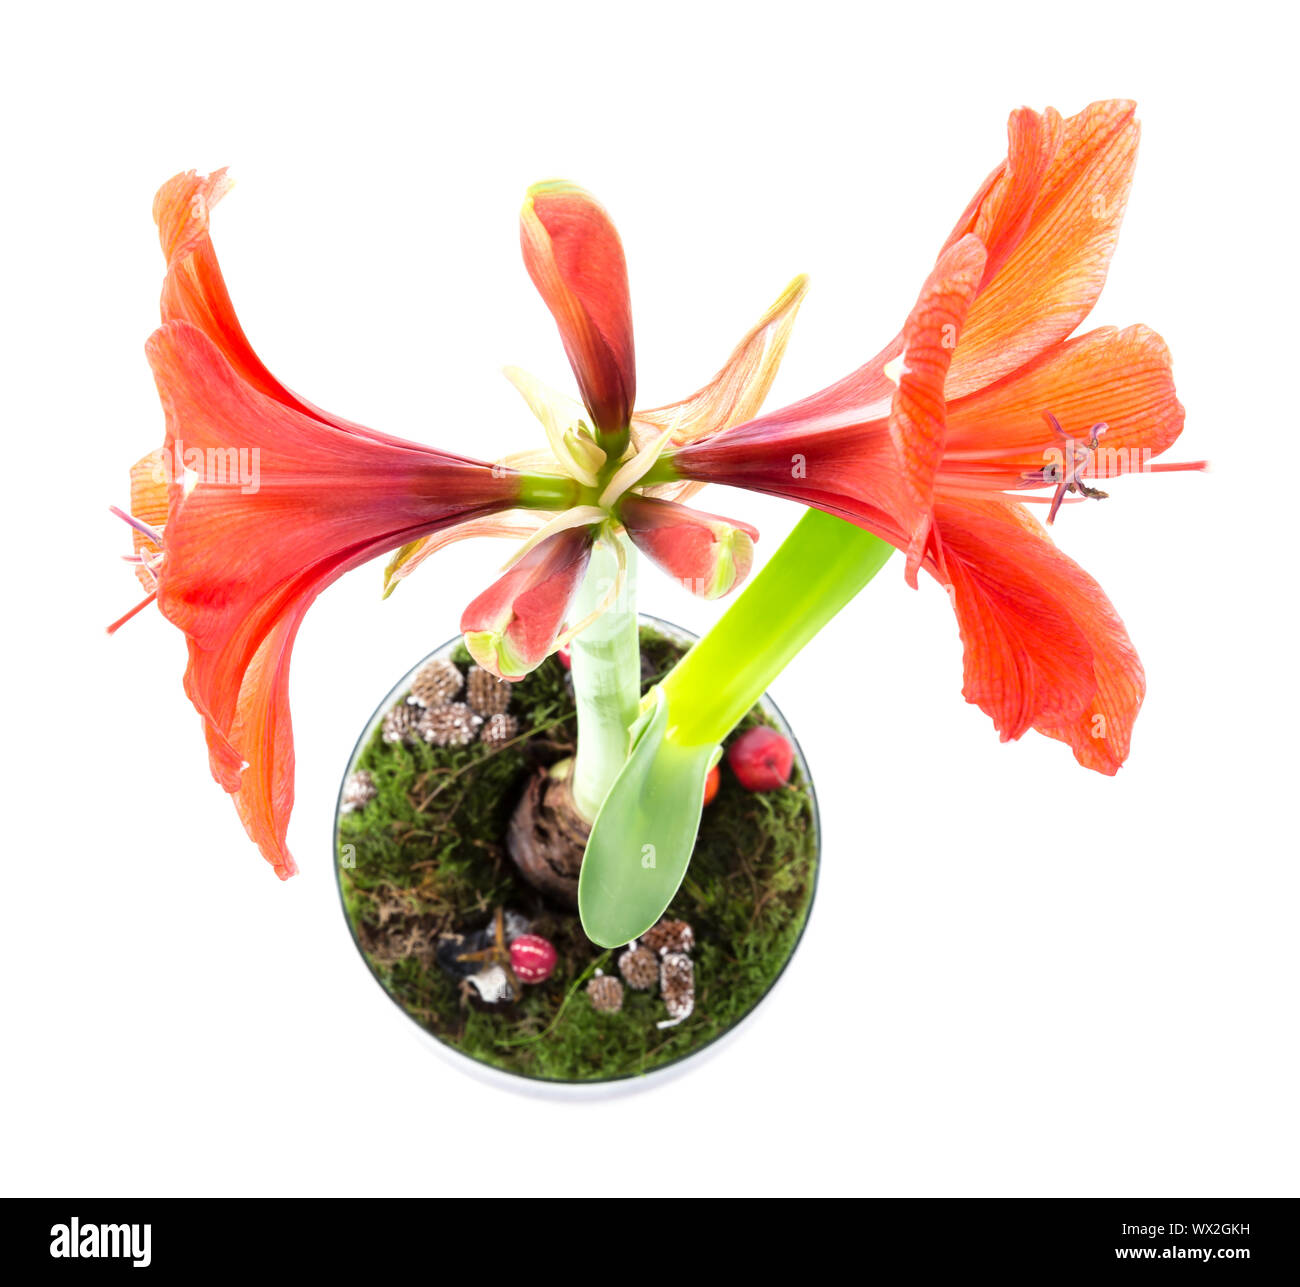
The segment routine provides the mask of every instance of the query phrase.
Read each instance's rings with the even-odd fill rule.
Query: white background
[[[1295,719],[1291,445],[1295,345],[1293,27],[1282,6],[1084,5],[565,4],[53,6],[9,16],[0,86],[6,133],[3,307],[7,462],[3,1189],[14,1193],[505,1194],[1294,1194],[1297,1190]],[[283,886],[256,854],[208,772],[200,725],[182,694],[183,638],[152,612],[109,641],[101,628],[137,597],[108,503],[126,503],[128,464],[161,441],[162,418],[143,353],[164,271],[149,210],[155,188],[177,170],[231,165],[239,184],[215,214],[215,238],[236,305],[259,353],[284,381],[340,415],[486,458],[538,442],[538,427],[498,373],[509,362],[570,388],[560,342],[518,259],[516,213],[529,182],[564,175],[596,191],[617,219],[630,259],[642,406],[694,390],[796,271],[813,280],[771,407],[837,379],[895,333],[956,216],[1004,151],[1006,114],[1021,103],[1073,112],[1106,95],[1137,97],[1146,130],[1127,225],[1092,325],[1147,321],[1170,341],[1188,426],[1173,456],[1213,458],[1214,473],[1123,479],[1106,504],[1066,510],[1057,539],[1100,579],[1126,619],[1151,681],[1129,764],[1114,781],[1084,772],[1062,746],[1033,735],[1008,747],[960,696],[960,645],[946,597],[931,582],[911,593],[893,562],[772,688],[806,748],[821,796],[826,843],[821,893],[804,946],[781,988],[735,1045],[673,1085],[600,1103],[546,1103],[477,1084],[428,1052],[365,971],[340,916],[329,855],[333,796],[356,733],[396,676],[445,637],[504,553],[499,543],[455,546],[381,604],[379,563],[351,575],[320,599],[300,636],[293,676],[299,800],[289,837],[304,872]],[[783,503],[718,492],[707,507],[755,521],[770,553],[798,515]],[[699,630],[717,613],[647,570],[642,606]]]

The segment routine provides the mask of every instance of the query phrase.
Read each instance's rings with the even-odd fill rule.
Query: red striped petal
[[[969,315],[963,340],[950,368],[947,390],[950,400],[994,382],[1068,336],[1086,318],[1102,289],[1119,232],[1136,161],[1139,131],[1133,102],[1115,100],[1093,104],[1058,128],[1051,113],[1032,129],[1021,112],[1012,116],[1012,154],[960,222],[989,240],[991,270]],[[1032,213],[1024,220],[1024,206],[1034,186]]]
[[[935,522],[943,547],[946,572],[964,646],[964,696],[992,718],[1004,741],[1018,738],[1031,728],[1069,744],[1081,765],[1113,775],[1128,756],[1132,729],[1145,692],[1143,669],[1119,616],[1095,580],[1055,547],[1043,529],[1022,507],[989,502],[942,501],[935,507]]]
[[[890,434],[899,456],[905,511],[899,519],[910,534],[905,575],[913,588],[929,539],[935,482],[943,458],[946,435],[945,379],[986,266],[985,245],[975,236],[967,235],[946,250],[925,284],[904,328],[903,363],[889,418]]]
[[[758,536],[757,530],[746,524],[704,513],[674,502],[629,492],[622,499],[617,512],[631,539],[642,552],[689,591],[707,600],[723,597],[746,579],[753,563],[753,544]]]
[[[584,401],[598,431],[617,433],[627,429],[635,399],[635,366],[633,331],[625,260],[621,242],[609,216],[590,194],[574,185],[557,181],[533,186],[521,212],[521,244],[528,273],[554,317]]]
[[[1054,414],[1070,438],[1086,444],[1092,426],[1102,421],[1108,426],[1085,476],[1104,477],[1145,470],[1148,461],[1168,449],[1180,437],[1185,412],[1176,395],[1169,351],[1161,336],[1143,325],[1123,329],[1103,328],[1065,342],[1001,381],[948,406],[946,450],[940,485],[976,478],[990,488],[1017,488],[1024,477],[1059,458],[1062,445],[1047,428],[1043,412]]]
[[[961,217],[945,245],[945,251],[966,235],[973,234],[985,245],[987,252],[984,281],[992,281],[1028,230],[1048,169],[1060,146],[1063,124],[1058,113],[1050,107],[1042,116],[1026,107],[1012,112],[1008,122],[1008,157],[994,170]]]
[[[258,357],[239,322],[221,271],[210,234],[211,211],[233,186],[224,168],[204,177],[191,170],[172,177],[156,193],[152,210],[168,267],[161,295],[162,322],[185,321],[198,328],[213,342],[237,374],[254,389],[282,403],[343,430],[398,445],[403,441],[323,411],[287,388],[275,378]]]
[[[282,877],[295,869],[284,842],[292,795],[293,756],[288,707],[289,654],[300,621],[317,594],[350,568],[435,530],[512,505],[518,491],[513,473],[410,443],[400,445],[330,426],[249,386],[201,329],[175,321],[155,332],[146,346],[168,422],[165,450],[173,465],[159,585],[159,609],[188,636],[186,691],[205,720],[213,776],[232,794],[250,835]]]
[[[478,664],[504,680],[522,679],[552,652],[566,624],[566,617],[589,562],[595,532],[590,526],[564,529],[540,542],[467,607],[460,622],[466,645]]]

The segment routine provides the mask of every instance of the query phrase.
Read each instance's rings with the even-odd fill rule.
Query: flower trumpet
[[[161,298],[162,324],[145,347],[165,413],[165,443],[132,467],[130,512],[115,511],[131,525],[134,549],[129,557],[148,595],[109,629],[113,631],[151,603],[186,635],[189,657],[184,689],[204,720],[212,775],[233,798],[247,832],[282,879],[297,870],[286,841],[293,798],[294,757],[288,695],[290,657],[299,626],[315,597],[341,575],[383,553],[398,551],[389,571],[388,590],[437,548],[474,535],[529,537],[510,571],[465,610],[466,640],[482,664],[503,677],[519,678],[575,631],[568,614],[596,543],[621,545],[622,513],[636,514],[641,478],[673,431],[647,439],[661,412],[649,410],[633,435],[634,370],[631,324],[622,247],[608,217],[590,196],[567,185],[543,185],[529,194],[521,224],[526,267],[558,321],[586,406],[577,409],[521,373],[513,376],[545,426],[550,449],[491,464],[394,437],[323,411],[278,382],[252,349],[235,312],[210,238],[211,211],[231,187],[224,171],[179,174],[160,188],[153,209],[167,266]],[[803,289],[797,283],[742,342],[715,380],[669,412],[683,443],[694,433],[717,431],[754,412],[778,366]],[[703,594],[737,583],[748,561],[710,568],[697,546],[703,517],[664,501],[657,515],[677,513],[686,535],[675,543],[649,520],[644,538],[670,569],[703,576]],[[612,771],[603,758],[584,797],[592,815]],[[624,741],[632,713],[600,711]],[[708,520],[716,544],[735,547],[721,520]],[[608,606],[603,600],[577,626]]]
[[[1008,155],[971,202],[942,251],[898,337],[850,377],[803,401],[691,444],[659,461],[657,478],[723,482],[789,497],[860,526],[905,552],[909,584],[922,567],[950,591],[965,648],[965,697],[989,714],[1004,741],[1034,729],[1067,743],[1084,766],[1112,775],[1125,760],[1145,685],[1141,664],[1118,615],[1096,582],[1057,548],[1023,503],[1046,503],[1051,523],[1062,505],[1106,496],[1094,483],[1125,474],[1204,468],[1204,462],[1154,463],[1179,437],[1185,416],[1175,392],[1168,349],[1158,334],[1142,325],[1067,338],[1090,310],[1104,282],[1130,185],[1139,135],[1132,103],[1104,101],[1069,119],[1022,109],[1010,117]]]

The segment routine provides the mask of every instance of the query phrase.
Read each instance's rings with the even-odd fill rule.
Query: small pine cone
[[[404,702],[390,709],[384,717],[381,728],[381,735],[384,743],[395,744],[415,739],[418,735],[417,726],[422,713],[421,708],[410,703]]]
[[[347,779],[343,789],[341,803],[341,812],[348,813],[361,809],[378,794],[371,773],[363,770],[352,774]]]
[[[426,741],[440,747],[457,746],[466,746],[476,738],[481,719],[464,703],[452,703],[435,709],[427,709],[419,719],[419,733]]]
[[[692,1013],[694,1005],[694,972],[691,957],[679,952],[670,952],[663,957],[660,970],[660,986],[665,1006],[672,1022],[680,1022]]]
[[[449,658],[435,658],[419,670],[411,683],[411,697],[418,705],[431,709],[447,705],[460,693],[464,680],[460,669]]]
[[[467,701],[475,712],[485,717],[502,713],[507,710],[512,696],[510,684],[498,678],[490,672],[478,666],[473,666],[469,669],[467,681]]]
[[[619,957],[618,968],[625,982],[634,989],[645,991],[652,991],[658,982],[659,974],[659,966],[654,953],[648,948],[642,945],[633,945]]]
[[[586,990],[592,1005],[596,1010],[607,1013],[617,1012],[621,1009],[623,998],[623,986],[617,978],[598,973],[588,984]]]
[[[497,713],[489,716],[483,726],[480,736],[482,742],[495,749],[510,741],[518,734],[518,724],[516,718],[506,713]]]
[[[692,928],[686,921],[663,919],[641,936],[642,943],[661,955],[668,953],[689,953],[694,947],[694,936]]]

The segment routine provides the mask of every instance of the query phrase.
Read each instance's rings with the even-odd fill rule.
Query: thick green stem
[[[603,607],[618,584],[620,545],[625,569],[623,584],[606,610],[571,641],[571,669],[577,711],[578,739],[571,789],[577,810],[591,823],[627,758],[630,725],[637,718],[640,694],[640,656],[636,598],[636,552],[624,534],[603,536],[593,551],[590,566],[573,605],[571,619],[576,623]]]
[[[798,651],[869,582],[894,550],[890,544],[844,521],[811,508],[779,549],[724,614],[665,679],[662,686],[669,712],[668,738],[682,747],[721,742]]]

